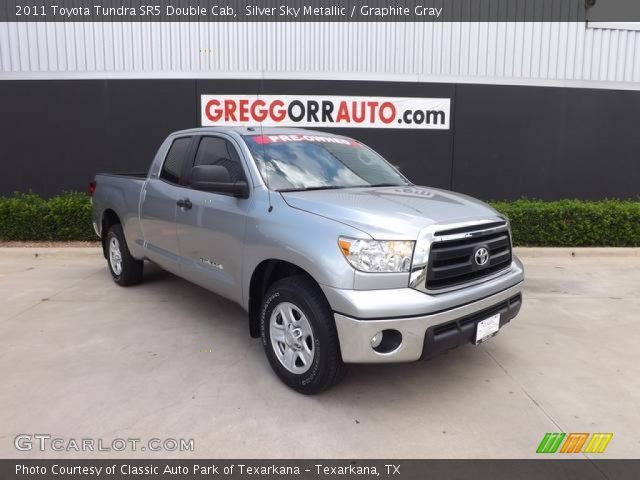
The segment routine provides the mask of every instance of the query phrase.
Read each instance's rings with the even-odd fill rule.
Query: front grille
[[[509,267],[512,259],[511,244],[508,228],[502,230],[474,233],[471,237],[447,241],[437,241],[433,243],[430,250],[426,283],[427,290],[437,290],[449,288],[479,280]],[[482,246],[489,251],[489,259],[485,265],[478,265],[475,260],[475,254]],[[441,232],[450,234],[452,232]]]

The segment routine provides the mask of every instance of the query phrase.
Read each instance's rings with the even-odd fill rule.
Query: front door
[[[178,208],[176,218],[178,237],[183,265],[182,275],[189,280],[221,295],[236,301],[241,301],[242,258],[248,210],[251,204],[251,196],[247,199],[237,198],[227,194],[191,189],[185,191],[186,206]],[[248,181],[248,175],[237,149],[230,138],[220,135],[208,135],[196,139],[197,148],[193,166],[204,165],[216,165],[224,167],[229,175],[229,182]]]

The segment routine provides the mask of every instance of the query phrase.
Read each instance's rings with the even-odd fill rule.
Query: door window
[[[194,166],[209,165],[215,165],[224,167],[229,174],[229,182],[234,183],[245,179],[243,167],[238,154],[235,148],[228,140],[217,137],[203,137],[200,142],[196,156]]]
[[[160,178],[171,183],[179,184],[185,164],[191,141],[191,137],[183,137],[175,140],[171,146],[168,152],[160,174]]]

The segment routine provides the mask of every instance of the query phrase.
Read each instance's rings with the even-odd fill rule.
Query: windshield
[[[374,151],[354,140],[343,138],[318,135],[251,135],[244,138],[268,187],[276,191],[290,191],[379,186],[401,186],[409,183],[403,176]]]

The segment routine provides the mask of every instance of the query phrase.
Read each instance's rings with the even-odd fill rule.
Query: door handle
[[[191,201],[187,198],[179,200],[176,202],[179,207],[183,209],[187,210],[191,209],[193,205]]]

